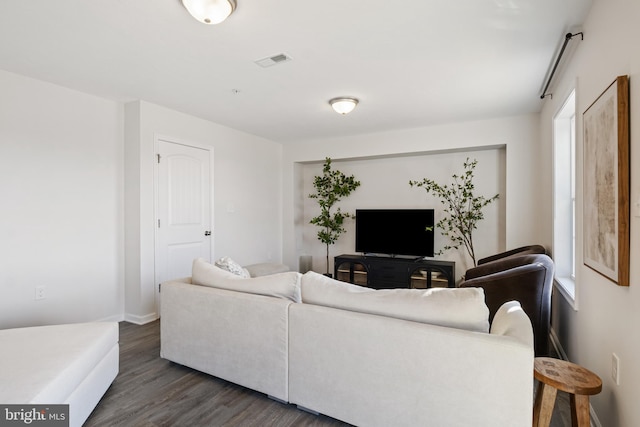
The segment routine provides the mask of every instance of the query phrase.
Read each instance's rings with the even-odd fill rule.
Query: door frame
[[[214,242],[215,238],[214,215],[214,147],[210,145],[195,142],[160,134],[154,134],[154,150],[153,154],[154,180],[154,220],[153,224],[154,232],[154,292],[157,318],[160,318],[160,292],[158,266],[157,262],[158,256],[158,240],[159,192],[159,164],[156,157],[159,153],[159,143],[163,142],[185,146],[198,149],[206,150],[209,154],[209,192],[210,204],[209,209],[211,236],[209,240],[210,248],[210,257],[209,262],[214,259]]]

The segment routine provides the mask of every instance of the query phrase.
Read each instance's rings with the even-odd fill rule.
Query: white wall
[[[297,266],[299,257],[317,249],[309,247],[308,239],[303,235],[309,226],[305,213],[305,198],[309,192],[304,179],[306,163],[320,163],[327,157],[349,166],[359,164],[366,165],[364,175],[368,180],[374,173],[373,162],[382,162],[381,175],[389,174],[406,160],[416,161],[418,169],[444,158],[451,165],[461,166],[466,155],[475,156],[483,150],[495,151],[502,146],[503,160],[490,160],[501,167],[482,179],[486,184],[493,180],[493,184],[486,187],[488,192],[495,188],[501,188],[500,206],[504,210],[498,232],[486,246],[480,245],[487,254],[494,248],[504,249],[540,242],[537,227],[541,214],[537,181],[541,168],[539,161],[539,124],[537,115],[526,115],[474,122],[461,123],[407,130],[286,145],[284,151],[284,261],[292,266]],[[384,189],[384,193],[369,203],[380,203],[394,194],[396,183]],[[416,175],[403,177],[402,182],[427,177],[427,172],[415,170]],[[403,190],[415,192],[416,197],[426,202],[426,191],[417,189],[410,190],[407,185]],[[438,176],[445,180],[459,170],[453,169],[438,171]],[[465,266],[458,264],[456,268],[458,276],[464,272]],[[344,247],[331,254],[336,255],[342,250],[348,253],[354,252]],[[322,264],[314,270],[322,271]]]
[[[476,189],[476,195],[483,195],[489,198],[496,194],[505,194],[505,182],[497,178],[504,176],[505,162],[504,147],[483,150],[444,152],[395,157],[384,157],[354,160],[332,161],[332,168],[337,169],[348,175],[354,175],[362,184],[350,196],[337,204],[343,212],[355,213],[355,209],[390,208],[412,208],[435,209],[435,222],[443,217],[443,206],[438,199],[429,194],[423,189],[409,186],[409,180],[421,181],[425,176],[443,184],[452,183],[452,173],[463,174],[463,164],[467,158],[479,160],[474,172]],[[302,219],[302,250],[313,257],[313,271],[325,272],[326,260],[326,246],[317,240],[318,227],[309,225],[309,221],[320,212],[317,201],[306,196],[314,192],[313,177],[322,174],[323,162],[302,164],[302,175],[303,189],[299,194],[303,208]],[[493,254],[504,248],[505,204],[504,197],[484,208],[485,218],[474,233],[476,259]],[[344,253],[350,254],[355,253],[355,221],[351,219],[345,222],[346,233],[330,249],[330,271],[333,271],[332,257]],[[471,266],[471,260],[462,247],[459,251],[448,251],[435,258],[456,262],[456,280]],[[451,242],[436,231],[435,236],[435,252]]]
[[[156,318],[154,277],[153,178],[154,140],[156,134],[212,146],[214,150],[214,257],[230,256],[243,264],[267,261],[281,261],[282,245],[282,150],[281,145],[200,119],[144,102],[137,102],[126,105],[6,72],[0,71],[0,194],[2,202],[0,229],[0,328],[71,322],[124,319],[142,323]],[[46,285],[46,299],[35,301],[35,286]]]
[[[547,99],[541,115],[541,136],[544,146],[545,158],[550,162],[552,150],[552,120],[571,88],[576,87],[577,141],[577,266],[576,279],[578,311],[574,311],[561,295],[554,296],[552,325],[570,359],[592,370],[603,379],[603,391],[590,399],[602,426],[634,427],[640,425],[640,413],[637,402],[640,391],[640,333],[636,330],[640,324],[640,265],[637,261],[640,256],[640,219],[633,210],[630,224],[631,234],[631,267],[629,288],[619,287],[583,265],[582,250],[583,237],[582,228],[582,114],[618,75],[630,75],[631,203],[637,203],[640,197],[640,56],[637,51],[640,40],[640,27],[637,22],[640,15],[640,2],[624,0],[595,0],[589,15],[583,27],[585,41],[580,41],[576,51],[555,87],[553,99]],[[611,378],[611,359],[614,352],[620,357],[621,385],[615,385]],[[545,208],[548,224],[553,220],[550,199]],[[541,183],[550,192],[552,187],[550,176]]]
[[[246,264],[269,261],[280,262],[282,250],[282,173],[282,145],[191,116],[143,101],[138,101],[125,105],[126,124],[125,129],[127,161],[126,183],[127,193],[126,226],[127,253],[126,284],[127,295],[126,312],[127,320],[142,323],[156,318],[154,267],[154,204],[153,200],[155,155],[154,142],[157,135],[180,141],[212,146],[214,154],[214,217],[213,228],[214,248],[213,259],[228,255],[241,264]]]
[[[0,328],[107,319],[119,320],[122,316],[124,295],[123,204],[123,156],[122,107],[115,102],[13,74],[0,70],[0,247]],[[46,300],[34,300],[35,286],[46,285]]]

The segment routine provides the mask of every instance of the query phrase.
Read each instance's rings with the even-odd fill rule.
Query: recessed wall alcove
[[[500,199],[485,208],[485,217],[474,232],[474,242],[477,257],[484,257],[505,249],[506,242],[506,146],[492,146],[486,147],[364,157],[332,158],[332,167],[348,175],[353,175],[361,182],[361,186],[347,198],[338,203],[343,212],[355,213],[355,209],[388,208],[416,208],[435,209],[436,221],[442,218],[444,205],[436,198],[428,194],[423,188],[411,187],[408,181],[429,178],[443,184],[452,182],[452,174],[462,174],[465,159],[478,159],[478,164],[474,173],[475,194],[490,197],[498,192]],[[307,196],[314,192],[313,177],[322,174],[324,158],[315,161],[297,162],[294,166],[294,227],[298,257],[308,255],[312,256],[312,270],[324,273],[326,248],[316,237],[317,227],[308,222],[320,212],[316,201]],[[349,218],[346,222],[346,231],[335,245],[330,246],[330,260],[329,271],[333,269],[333,257],[345,253],[355,253],[355,221]],[[458,277],[470,266],[470,260],[463,248],[437,255],[436,259],[455,261]],[[436,229],[435,242],[436,252],[449,242]]]

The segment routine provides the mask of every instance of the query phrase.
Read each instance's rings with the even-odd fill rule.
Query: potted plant
[[[442,185],[430,179],[425,178],[421,181],[409,181],[410,186],[422,187],[429,193],[439,198],[441,203],[445,205],[444,211],[445,215],[436,225],[444,236],[449,238],[451,243],[438,252],[438,255],[450,249],[457,249],[463,245],[472,260],[474,266],[477,266],[472,233],[477,227],[477,223],[484,218],[483,209],[499,197],[499,193],[489,198],[474,195],[475,187],[473,183],[474,171],[477,164],[477,160],[470,161],[468,157],[464,163],[464,173],[460,176],[452,175],[453,180],[451,184]]]
[[[347,176],[343,173],[337,170],[332,170],[331,165],[331,159],[326,157],[323,168],[323,174],[314,177],[313,185],[316,191],[315,193],[309,195],[309,198],[316,199],[321,210],[321,214],[311,219],[310,223],[320,227],[317,236],[320,241],[326,245],[326,275],[331,276],[329,272],[329,246],[335,243],[341,234],[346,231],[343,225],[345,218],[351,218],[351,214],[342,212],[339,207],[332,211],[336,203],[345,197],[349,196],[360,184],[353,175]]]

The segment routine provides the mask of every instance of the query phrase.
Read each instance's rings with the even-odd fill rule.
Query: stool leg
[[[572,427],[590,427],[589,396],[587,395],[578,395],[570,394],[570,401],[572,420]]]
[[[534,408],[533,421],[533,427],[549,427],[553,410],[557,393],[557,389],[555,388],[540,382],[538,386]]]

